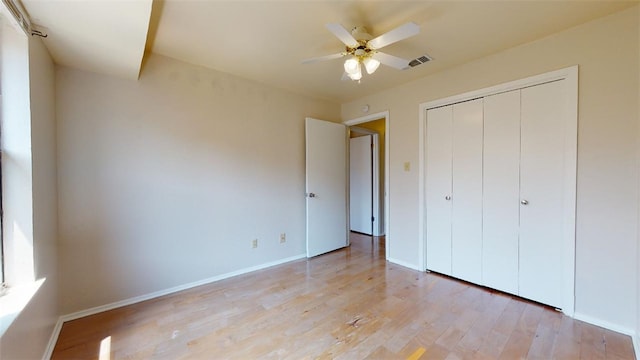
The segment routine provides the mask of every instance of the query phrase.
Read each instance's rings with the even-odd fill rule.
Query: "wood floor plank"
[[[550,359],[552,356],[553,345],[555,337],[555,332],[553,328],[546,325],[547,324],[540,323],[536,331],[530,348],[527,354],[527,358],[532,359]]]
[[[634,359],[632,343],[629,337],[569,318],[549,308],[505,294],[434,273],[423,273],[385,262],[384,238],[374,238],[354,234],[350,247],[307,260],[301,260],[250,273],[64,323],[52,356],[53,359],[98,359],[101,340],[111,338],[111,359],[206,359],[211,358],[234,359],[408,359],[419,349],[425,349],[419,359],[550,359]]]
[[[412,359],[416,360],[422,358],[426,350],[425,346],[419,342],[416,338],[412,338],[407,343],[400,351],[396,352],[398,358],[405,359]]]
[[[450,352],[449,350],[439,345],[434,343],[434,344],[425,347],[425,352],[422,357],[422,359],[437,360],[446,359]]]
[[[634,355],[633,345],[627,341],[617,333],[610,330],[604,329],[605,347],[605,351],[608,358],[613,355],[628,359],[633,357]],[[583,335],[584,333],[584,329],[587,325],[583,326]]]
[[[509,336],[495,330],[491,330],[488,334],[480,348],[478,349],[477,353],[488,358],[497,359],[503,351],[506,344],[509,339]]]
[[[510,335],[514,330],[527,304],[514,299],[510,299],[504,310],[496,322],[493,329],[494,330],[501,333],[505,335]]]
[[[581,353],[582,322],[571,319],[563,316],[558,333],[554,341],[554,345],[552,355],[554,358],[565,359],[575,359],[580,357]]]
[[[462,353],[469,354],[474,354],[478,352],[482,346],[485,341],[487,334],[485,331],[475,327],[468,330],[456,346],[455,351]]]
[[[528,352],[532,341],[532,336],[516,328],[511,334],[500,355],[497,359],[525,359]]]
[[[376,350],[364,359],[371,360],[382,360],[395,358],[395,354],[386,349],[384,346],[380,346],[375,349]]]
[[[457,327],[452,325],[436,340],[436,344],[451,351],[453,351],[456,346],[464,336],[465,332]]]

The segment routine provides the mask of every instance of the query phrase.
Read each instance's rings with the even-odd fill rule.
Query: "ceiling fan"
[[[401,70],[405,69],[409,67],[409,61],[395,56],[380,52],[379,49],[394,43],[408,38],[418,34],[420,30],[418,25],[412,22],[409,22],[375,38],[370,35],[364,27],[354,27],[351,32],[347,31],[341,24],[334,23],[326,24],[327,29],[346,45],[345,51],[339,53],[303,60],[303,64],[313,63],[321,61],[330,60],[344,57],[348,57],[344,64],[344,69],[343,80],[350,79],[358,82],[362,77],[362,68],[363,66],[368,74],[373,74],[377,69],[381,63],[388,66]]]

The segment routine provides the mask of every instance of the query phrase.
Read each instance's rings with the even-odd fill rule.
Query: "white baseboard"
[[[43,356],[43,360],[49,360],[51,357],[59,336],[61,329],[62,329],[63,321],[62,317],[59,317],[54,327],[53,331],[46,348]]]
[[[617,332],[630,336],[634,341],[636,337],[634,329],[629,328],[603,320],[584,314],[577,312],[574,313],[574,318],[585,322],[611,330]]]
[[[424,270],[421,270],[417,265],[406,262],[392,258],[387,258],[387,261],[404,267],[419,271],[424,272]]]
[[[57,322],[44,355],[43,359],[48,360],[51,356],[63,324],[65,322],[77,319],[110,310],[129,305],[185,290],[240,275],[301,259],[306,258],[306,253],[298,255],[242,269],[201,280],[146,294],[115,302],[83,310],[69,314],[62,315]]]

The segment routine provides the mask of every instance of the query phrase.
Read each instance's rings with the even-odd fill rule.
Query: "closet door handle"
[[[528,205],[529,202],[528,201],[523,199],[520,203],[523,205]]]
[[[445,200],[451,200],[451,196],[450,195],[446,195],[445,198]]]

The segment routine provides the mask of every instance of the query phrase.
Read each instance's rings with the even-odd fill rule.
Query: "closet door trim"
[[[418,210],[419,220],[419,238],[420,268],[426,271],[426,223],[425,219],[426,199],[425,189],[426,179],[426,114],[427,110],[510,91],[560,80],[564,80],[566,115],[564,120],[565,132],[565,140],[564,155],[565,159],[564,196],[564,240],[557,250],[563,252],[564,271],[561,275],[564,279],[562,312],[569,316],[574,316],[575,302],[575,228],[576,206],[577,136],[578,106],[578,67],[577,65],[510,82],[419,104],[419,193],[420,205]]]

